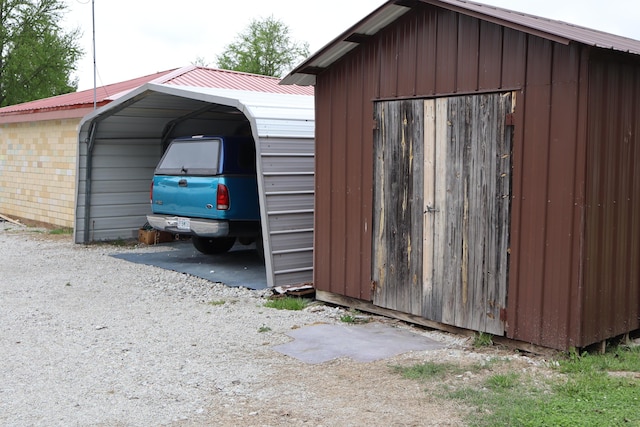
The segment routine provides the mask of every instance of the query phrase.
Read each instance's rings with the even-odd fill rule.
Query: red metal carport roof
[[[96,103],[98,107],[107,104],[134,89],[146,83],[154,83],[181,86],[186,86],[243,90],[261,92],[306,95],[313,95],[313,88],[297,86],[285,86],[279,85],[280,79],[274,77],[217,69],[193,66],[188,66],[182,68],[164,71],[130,80],[96,88]],[[90,89],[0,108],[0,123],[37,120],[82,117],[93,107],[94,99],[94,89]]]

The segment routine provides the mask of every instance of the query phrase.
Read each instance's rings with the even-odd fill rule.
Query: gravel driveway
[[[0,223],[0,426],[297,426],[387,426],[462,425],[458,407],[429,397],[421,384],[403,379],[390,369],[390,365],[416,363],[429,358],[488,357],[465,350],[462,338],[416,328],[387,319],[371,318],[423,334],[447,344],[445,349],[428,352],[410,352],[388,359],[365,363],[343,358],[312,366],[272,350],[274,346],[291,341],[287,331],[316,323],[337,323],[344,310],[319,304],[298,312],[274,310],[263,306],[268,291],[252,291],[242,288],[231,288],[191,276],[122,260],[109,256],[117,252],[159,250],[152,246],[75,245],[68,236],[58,237]]]

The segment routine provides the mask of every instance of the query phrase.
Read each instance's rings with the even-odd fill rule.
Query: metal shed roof
[[[268,286],[312,281],[313,250],[314,146],[314,96],[284,94],[212,88],[200,88],[148,83],[83,118],[80,124],[79,140],[80,144],[75,240],[79,243],[130,236],[144,223],[146,214],[150,212],[148,194],[149,183],[161,154],[162,144],[179,128],[186,134],[196,129],[200,132],[217,121],[223,125],[236,120],[249,122],[256,145],[258,180]]]
[[[316,75],[341,58],[360,44],[421,3],[428,4],[457,12],[564,44],[575,42],[591,46],[633,54],[640,55],[640,41],[595,30],[559,21],[479,3],[461,0],[391,0],[382,5],[291,71],[280,83],[284,85],[314,85]]]

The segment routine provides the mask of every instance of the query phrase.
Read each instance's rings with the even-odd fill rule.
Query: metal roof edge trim
[[[213,103],[234,107],[241,111],[246,115],[249,114],[253,117],[258,119],[275,118],[281,119],[285,117],[278,117],[266,116],[256,113],[261,108],[272,110],[277,109],[283,110],[290,109],[294,109],[298,110],[303,109],[310,111],[308,120],[315,121],[314,110],[315,112],[315,105],[314,96],[310,95],[287,94],[259,92],[220,88],[202,88],[182,86],[167,86],[163,87],[169,87],[174,89],[173,95],[182,96],[188,92],[191,98]]]
[[[80,131],[91,122],[100,117],[107,117],[139,99],[155,93],[160,93],[234,107],[246,114],[250,112],[251,116],[256,116],[255,111],[261,107],[294,108],[298,109],[305,108],[310,110],[312,117],[315,106],[313,95],[302,95],[243,91],[231,89],[215,88],[206,88],[170,85],[151,83],[147,83],[131,91],[127,94],[100,108],[83,117],[79,124]],[[262,102],[249,102],[250,97],[256,98]],[[280,103],[274,103],[273,100],[280,100]],[[265,102],[266,98],[272,102]]]
[[[372,20],[390,8],[403,8],[405,12],[396,14],[395,19],[401,16],[405,13],[411,10],[411,8],[406,6],[398,5],[391,1],[382,4],[363,18],[357,22],[324,46],[314,54],[310,56],[300,64],[292,70],[279,83],[285,85],[294,83],[289,83],[289,77],[300,72],[302,69],[307,68],[313,62],[321,61],[324,56],[330,51],[333,51],[335,45],[341,42],[346,42],[349,37],[353,34],[359,34],[358,29],[363,27],[367,27]],[[394,20],[385,23],[386,26]],[[383,27],[375,29],[378,31]],[[334,59],[339,59],[339,56]]]
[[[150,86],[156,86],[150,83],[146,83],[132,90],[125,95],[99,108],[86,115],[80,120],[79,127],[80,132],[86,124],[102,116],[108,116],[107,112],[114,110],[118,111],[123,104],[130,103],[133,98],[137,98],[146,92],[150,90]]]
[[[556,42],[567,45],[572,39],[559,35],[555,33],[532,27],[532,26],[496,16],[492,14],[462,6],[450,1],[444,0],[419,0],[420,2],[449,10],[489,22],[516,30],[520,31]],[[546,18],[544,18],[494,6],[460,0],[467,4],[490,9],[501,10],[522,16],[528,19],[541,19],[551,21]],[[562,21],[552,21],[559,23]],[[573,24],[563,23],[567,25]]]
[[[78,121],[91,111],[93,111],[93,106],[85,106],[77,108],[61,109],[55,110],[31,112],[27,114],[23,112],[0,116],[0,124],[22,123],[38,121],[59,120],[77,119]]]

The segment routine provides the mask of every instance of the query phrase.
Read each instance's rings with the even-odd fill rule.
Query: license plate
[[[178,218],[177,221],[177,228],[181,230],[190,230],[190,219],[188,218]]]

